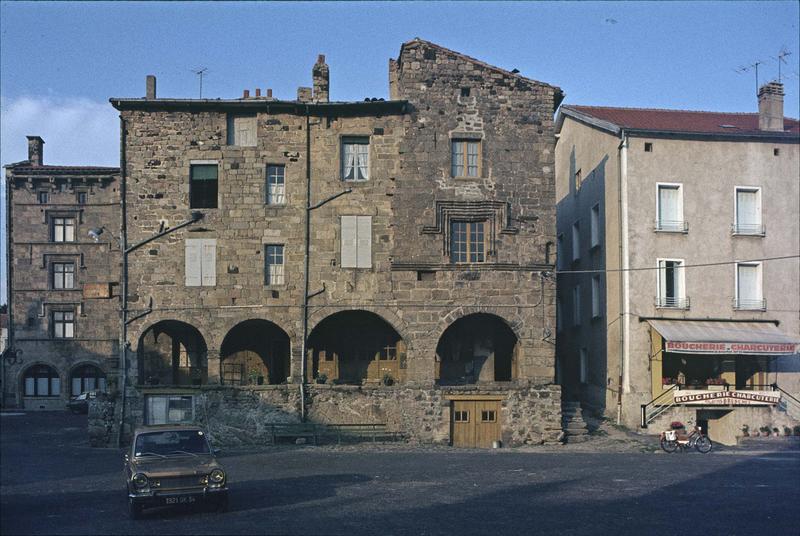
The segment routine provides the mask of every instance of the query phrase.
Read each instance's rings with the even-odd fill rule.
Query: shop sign
[[[716,405],[777,405],[780,401],[780,394],[772,391],[737,391],[682,391],[674,394],[674,401],[677,404]]]
[[[687,353],[712,354],[750,354],[767,355],[800,353],[800,345],[792,343],[766,343],[700,342],[666,341],[666,352]]]

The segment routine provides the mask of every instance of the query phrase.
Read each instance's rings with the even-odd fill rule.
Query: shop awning
[[[800,353],[800,337],[784,333],[773,323],[757,322],[691,321],[663,320],[650,319],[649,323],[665,340],[665,350],[668,352],[694,354],[715,354],[780,355]]]

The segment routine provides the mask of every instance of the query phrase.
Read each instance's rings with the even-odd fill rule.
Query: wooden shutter
[[[185,242],[185,286],[201,286],[201,243],[204,241],[197,239],[187,239]]]
[[[216,286],[216,239],[206,239],[202,241],[201,279],[203,286]]]
[[[372,239],[371,220],[371,216],[357,216],[357,267],[362,268],[371,268],[371,245]]]
[[[352,268],[357,267],[357,216],[341,216],[341,267],[346,268]]]

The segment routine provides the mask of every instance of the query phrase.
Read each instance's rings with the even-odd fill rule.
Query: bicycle
[[[660,445],[663,450],[668,453],[672,453],[680,448],[682,452],[688,449],[694,448],[701,453],[707,453],[711,451],[713,446],[711,441],[707,436],[702,433],[702,428],[697,426],[687,435],[684,426],[680,423],[675,422],[672,430],[668,430],[661,433],[660,441]],[[676,424],[681,426],[675,426]]]

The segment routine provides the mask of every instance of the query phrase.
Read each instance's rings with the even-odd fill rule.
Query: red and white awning
[[[800,337],[783,333],[774,323],[760,322],[689,321],[669,320],[647,320],[650,324],[665,340],[665,351],[674,353],[697,354],[708,354],[783,355],[800,353]]]

